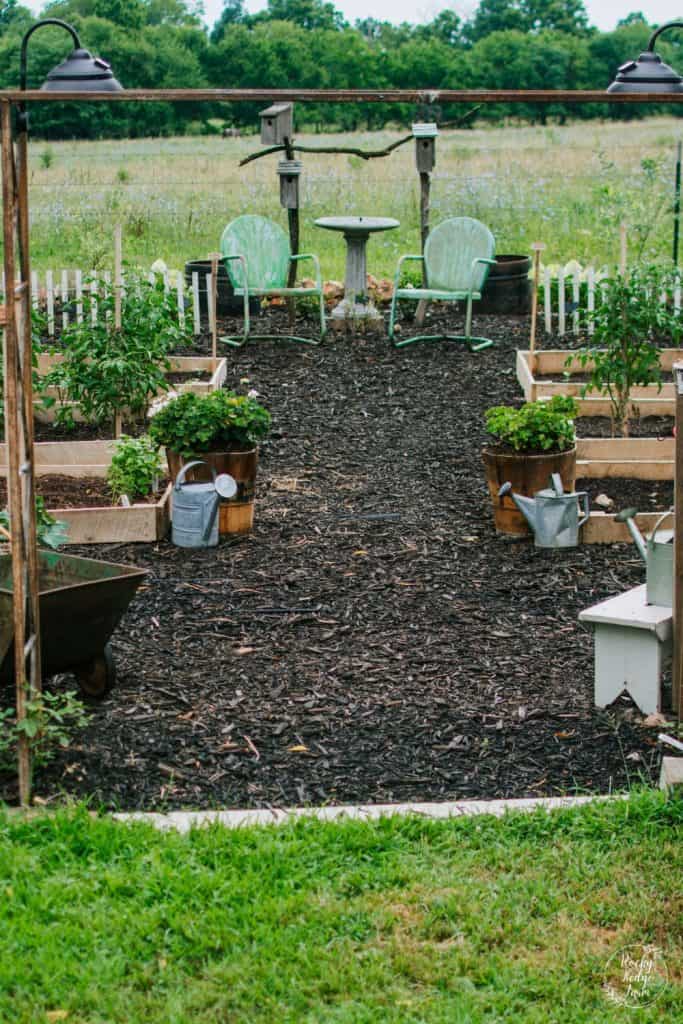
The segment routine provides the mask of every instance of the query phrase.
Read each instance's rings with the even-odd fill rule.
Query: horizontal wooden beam
[[[371,102],[384,103],[443,104],[472,103],[479,104],[502,103],[526,103],[539,104],[562,103],[578,104],[593,103],[625,104],[678,103],[683,102],[683,93],[608,93],[603,90],[467,90],[441,89],[236,89],[131,89],[118,92],[54,92],[38,90],[0,90],[0,101],[41,103],[82,102],[255,102],[283,101],[341,103]]]

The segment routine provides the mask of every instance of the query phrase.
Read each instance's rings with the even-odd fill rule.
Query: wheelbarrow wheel
[[[114,658],[109,644],[107,644],[102,654],[95,657],[85,664],[78,667],[75,671],[81,693],[85,698],[96,699],[102,699],[111,691],[116,682],[116,670]]]

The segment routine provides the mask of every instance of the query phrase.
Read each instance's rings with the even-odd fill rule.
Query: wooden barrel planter
[[[499,489],[506,482],[511,482],[513,492],[529,497],[549,486],[551,474],[559,472],[565,491],[573,491],[575,486],[576,466],[576,447],[561,453],[546,453],[534,455],[523,453],[514,453],[492,446],[484,449],[482,453],[490,496],[492,501],[496,532],[512,536],[528,536],[531,531],[524,516],[518,509],[510,495],[498,496]]]
[[[531,311],[533,283],[529,275],[531,267],[531,258],[520,255],[496,255],[496,265],[491,266],[482,293],[482,297],[475,307],[476,312],[486,314],[528,315]]]
[[[206,452],[195,456],[207,464],[203,467],[196,467],[187,473],[187,481],[199,482],[210,481],[212,477],[210,467],[214,469],[217,475],[224,473],[231,475],[237,483],[237,492],[233,498],[221,500],[219,508],[219,531],[220,535],[248,533],[253,527],[254,513],[255,483],[258,461],[258,449],[254,448],[247,450],[224,452]],[[184,458],[166,448],[169,471],[172,479],[175,480],[183,464],[193,460]]]
[[[244,308],[242,296],[235,296],[233,286],[224,264],[219,261],[217,280],[217,312],[219,316],[238,315],[242,314]],[[199,309],[201,315],[208,317],[207,277],[211,272],[211,260],[192,260],[185,263],[185,280],[187,288],[191,291],[193,273],[197,273],[198,277]],[[260,303],[258,298],[251,298],[249,304],[250,316],[257,316],[260,311]]]

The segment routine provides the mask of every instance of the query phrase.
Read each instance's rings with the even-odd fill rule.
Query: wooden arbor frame
[[[422,104],[557,103],[643,104],[683,102],[682,93],[606,93],[602,91],[530,90],[364,90],[270,89],[160,90],[135,89],[118,92],[54,92],[10,90],[0,91],[0,130],[3,212],[4,269],[7,286],[4,356],[5,430],[9,448],[8,489],[12,534],[11,538],[16,697],[18,722],[26,718],[26,701],[35,698],[41,690],[38,566],[36,536],[33,436],[32,357],[28,191],[28,154],[26,121],[23,115],[24,103],[85,102],[271,102],[381,102]],[[21,803],[26,806],[30,800],[31,770],[29,746],[24,736],[19,750],[19,782]],[[683,647],[676,627],[674,653],[674,707],[680,713],[683,673]],[[683,537],[683,498],[676,502],[681,521],[677,536]]]

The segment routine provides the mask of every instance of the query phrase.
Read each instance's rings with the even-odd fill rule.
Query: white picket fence
[[[546,333],[562,336],[570,332],[578,336],[581,329],[582,312],[592,312],[595,308],[596,292],[600,292],[601,297],[606,296],[607,286],[606,281],[596,279],[596,270],[592,267],[587,267],[582,280],[579,274],[566,274],[562,268],[558,269],[556,276],[552,275],[550,269],[546,268],[541,276],[543,287],[542,311]],[[675,311],[680,313],[682,293],[679,279],[670,296],[664,292],[660,298],[661,303],[665,304],[672,300]],[[556,309],[553,293],[553,282],[557,283]],[[593,334],[593,324],[589,321],[587,327],[588,334]],[[585,298],[585,308],[580,304]],[[580,288],[585,282],[585,289]]]
[[[60,318],[62,328],[66,328],[73,317],[79,325],[84,319],[83,299],[86,294],[90,297],[89,314],[94,324],[98,321],[98,295],[111,294],[112,276],[110,271],[101,272],[64,269],[58,272],[49,270],[41,274],[34,271],[31,275],[32,304],[45,310],[49,336],[55,336],[56,317]],[[555,277],[547,267],[541,275],[543,297],[539,309],[539,320],[542,314],[546,333],[562,336],[568,333],[579,334],[581,329],[582,311],[591,312],[595,307],[596,293],[600,290],[604,295],[605,281],[597,280],[594,268],[588,267],[584,273],[585,288],[581,289],[582,281],[578,274],[566,274],[561,267]],[[191,286],[187,291],[182,275],[178,274],[172,283],[166,271],[163,276],[165,291],[176,291],[179,323],[183,328],[191,318],[193,335],[199,335],[203,329],[200,305],[199,276],[197,272],[192,273]],[[682,294],[679,282],[670,296],[662,294],[662,303],[673,300],[674,309],[680,313]],[[209,273],[206,277],[207,294],[211,294],[213,276]],[[208,329],[213,331],[213,311],[209,302]],[[1,274],[1,291],[5,295],[5,277]],[[147,278],[153,284],[157,277],[150,271]],[[557,282],[557,298],[553,296],[553,282]],[[588,333],[592,333],[592,326],[589,322]],[[580,305],[585,299],[585,311]],[[126,284],[124,276],[123,286],[124,292]]]
[[[98,323],[98,297],[112,294],[112,275],[110,271],[91,271],[86,273],[80,269],[69,270],[63,269],[58,272],[48,270],[41,274],[36,271],[31,272],[31,291],[33,307],[46,312],[48,335],[54,337],[57,318],[64,330],[73,319],[79,324],[84,323],[84,296],[88,299],[88,314],[93,324]],[[187,292],[184,279],[179,273],[172,283],[167,271],[163,275],[164,289],[168,294],[172,289],[176,293],[179,324],[183,329],[191,318],[193,334],[198,336],[202,330],[202,321],[200,305],[199,277],[197,271],[192,273],[191,286]],[[212,276],[209,272],[206,276],[206,293],[211,296],[212,286]],[[213,311],[209,302],[208,329],[213,331]],[[3,271],[0,280],[0,290],[5,296],[5,276]],[[157,281],[157,275],[150,271],[147,277],[151,285]],[[126,278],[124,274],[122,281],[122,292],[126,290]],[[128,285],[134,279],[128,278]],[[107,318],[111,315],[108,309]]]

